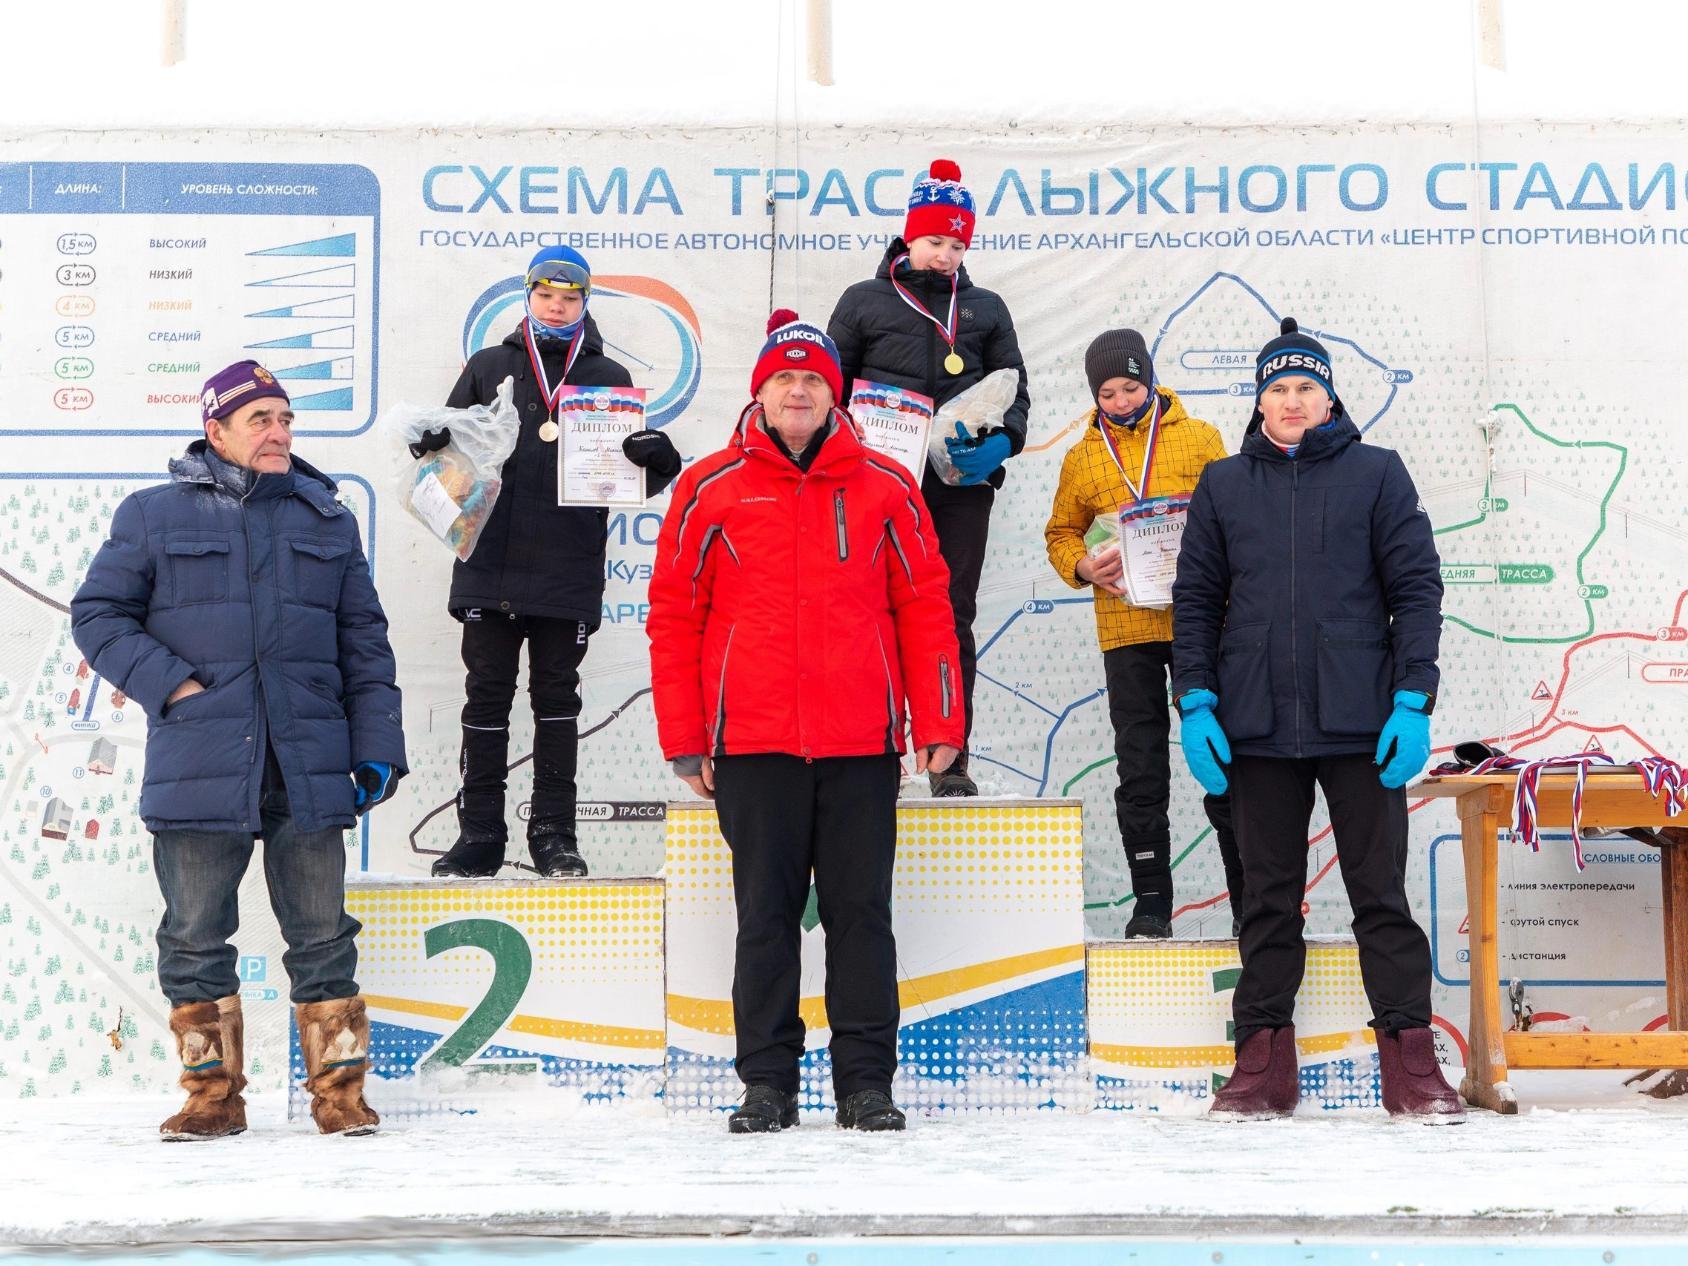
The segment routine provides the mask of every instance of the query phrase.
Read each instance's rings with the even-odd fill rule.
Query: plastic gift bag
[[[512,401],[513,379],[508,376],[498,387],[494,403],[460,409],[396,404],[384,417],[385,428],[405,445],[418,441],[424,432],[450,429],[451,443],[408,464],[402,477],[399,496],[406,508],[465,561],[471,556],[500,493],[502,466],[514,449],[519,433],[519,415]]]
[[[1018,392],[1019,372],[1016,368],[995,371],[939,407],[930,429],[928,445],[928,460],[945,484],[959,485],[961,476],[950,460],[945,441],[956,436],[956,423],[960,422],[969,435],[976,438],[982,430],[1000,427]]]

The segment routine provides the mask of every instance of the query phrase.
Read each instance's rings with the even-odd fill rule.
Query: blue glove
[[[1382,768],[1379,777],[1382,786],[1389,789],[1404,787],[1426,768],[1430,754],[1430,718],[1424,710],[1428,703],[1428,697],[1420,691],[1396,691],[1393,697],[1394,708],[1380,735],[1373,762]]]
[[[358,764],[352,772],[355,791],[355,812],[362,814],[392,796],[402,775],[398,773],[393,765],[382,762],[366,761]]]
[[[962,476],[960,484],[964,486],[982,483],[1006,461],[1011,453],[1011,442],[1001,431],[979,439],[970,438],[962,422],[956,422],[956,435],[945,439],[946,448],[952,463]]]
[[[1198,689],[1181,696],[1177,702],[1182,718],[1182,747],[1185,760],[1191,773],[1209,795],[1222,796],[1228,788],[1228,781],[1222,767],[1232,760],[1228,741],[1213,711],[1218,701],[1214,692]]]

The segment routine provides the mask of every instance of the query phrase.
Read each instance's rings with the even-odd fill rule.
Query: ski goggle
[[[530,269],[526,277],[526,287],[530,289],[538,285],[559,289],[590,291],[590,272],[577,264],[562,260],[541,262]]]

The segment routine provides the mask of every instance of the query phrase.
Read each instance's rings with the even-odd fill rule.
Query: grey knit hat
[[[1123,376],[1152,387],[1154,380],[1153,363],[1142,334],[1132,329],[1116,329],[1103,332],[1087,348],[1083,362],[1093,400],[1103,384],[1113,378]]]

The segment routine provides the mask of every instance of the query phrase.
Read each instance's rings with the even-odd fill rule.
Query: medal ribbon
[[[1144,458],[1139,484],[1134,485],[1126,471],[1117,443],[1112,434],[1110,425],[1098,410],[1098,424],[1110,455],[1118,468],[1134,502],[1146,499],[1158,435],[1158,426],[1162,413],[1160,395],[1155,391],[1154,406],[1149,418]]]
[[[954,355],[956,336],[958,274],[951,274],[951,293],[946,320],[941,321],[930,313],[896,278],[897,269],[910,258],[906,252],[891,263],[890,274],[891,284],[902,301],[920,316],[934,324]]]
[[[555,390],[550,387],[530,321],[523,321],[524,338],[530,361],[547,408],[548,416],[554,418],[561,392],[574,363],[583,346],[584,322],[583,317],[580,326],[571,340],[566,358],[564,371]]]

